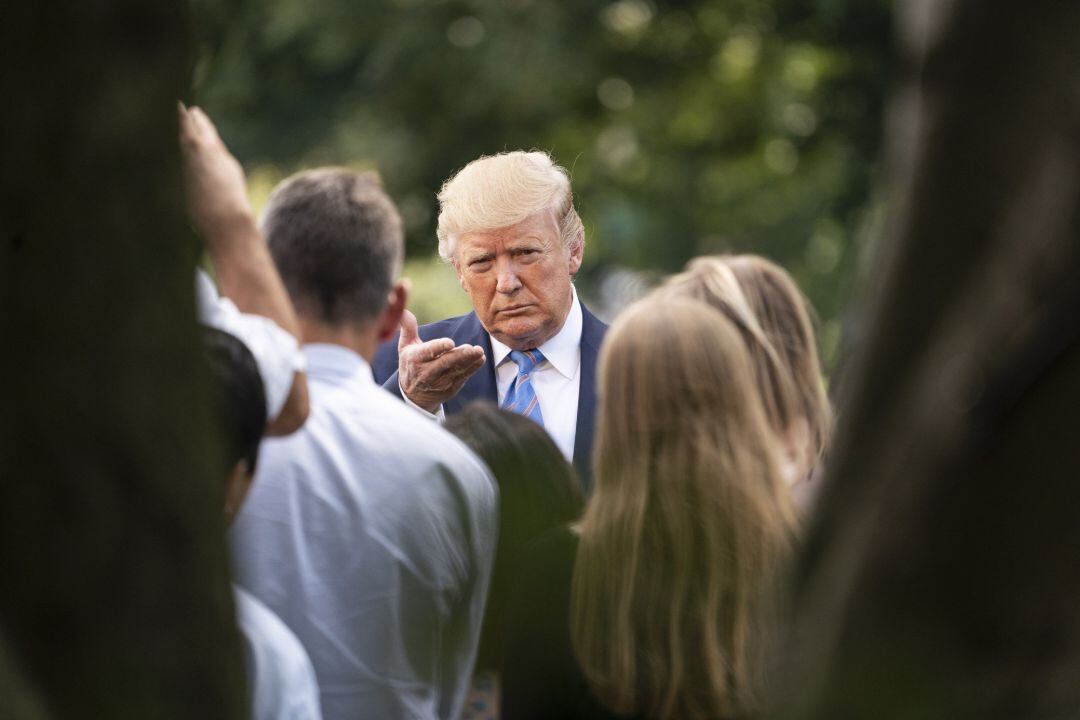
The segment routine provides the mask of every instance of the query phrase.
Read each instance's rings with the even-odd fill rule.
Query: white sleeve
[[[399,384],[399,392],[402,398],[407,405],[422,414],[427,418],[442,424],[446,418],[443,406],[441,403],[434,414],[416,404],[404,393]]]
[[[262,316],[240,312],[230,300],[220,296],[210,277],[201,269],[196,270],[196,293],[198,320],[204,324],[232,334],[244,343],[254,356],[263,381],[266,398],[268,420],[276,419],[283,408],[293,383],[295,373],[306,370],[305,359],[296,338],[268,318]]]

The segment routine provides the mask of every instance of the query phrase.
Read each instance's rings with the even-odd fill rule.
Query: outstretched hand
[[[485,355],[481,347],[466,344],[456,347],[450,338],[441,338],[423,342],[419,337],[416,317],[409,311],[405,309],[401,322],[401,332],[398,343],[399,383],[402,392],[411,402],[432,413],[436,412],[441,404],[454,397],[468,379],[484,365]]]

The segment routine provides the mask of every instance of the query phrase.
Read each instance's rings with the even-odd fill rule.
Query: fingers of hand
[[[210,151],[215,151],[228,154],[212,122],[206,114],[198,107],[185,108],[181,103],[178,109],[180,115],[180,131],[181,143],[190,154],[198,153],[205,154]]]
[[[420,342],[416,317],[410,310],[405,309],[400,322],[401,330],[398,346],[400,350],[409,345]]]
[[[466,377],[470,376],[480,369],[486,363],[486,357],[482,349],[476,346],[477,351],[473,358],[473,362],[468,367],[465,374]]]
[[[438,359],[455,349],[453,341],[448,338],[440,338],[426,342],[418,342],[410,348],[410,354],[412,361],[420,363],[429,363]]]
[[[483,367],[485,363],[485,357],[482,351],[474,359],[471,364],[464,367],[460,375],[460,379],[456,386],[458,390],[469,378]]]
[[[456,395],[471,376],[475,374],[484,364],[484,358],[482,354],[475,362],[470,365],[460,367],[453,373],[449,373],[445,376],[445,380],[447,387],[444,394],[447,399]]]
[[[443,379],[451,383],[461,379],[465,379],[483,364],[484,356],[481,348],[470,345],[462,345],[443,353],[428,364],[427,370],[431,377]]]
[[[454,348],[451,341],[445,339],[452,346],[430,360],[413,362],[409,375],[418,389],[439,392],[448,391],[460,386],[470,376],[484,364],[484,354],[481,348],[470,345],[464,345]]]
[[[178,109],[179,117],[179,127],[181,144],[186,148],[194,146],[198,141],[198,131],[191,118],[189,111],[180,105]]]
[[[192,107],[189,111],[194,123],[198,128],[199,134],[205,139],[209,141],[213,141],[218,139],[218,135],[215,127],[207,115],[198,107]]]
[[[484,360],[484,354],[481,348],[471,345],[462,345],[449,350],[433,361],[433,366],[443,369],[447,372],[459,374],[464,374],[472,370],[474,366],[482,365]]]

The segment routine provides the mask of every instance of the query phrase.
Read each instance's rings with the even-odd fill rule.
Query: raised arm
[[[300,343],[300,335],[297,317],[265,243],[258,229],[247,195],[244,174],[239,162],[229,153],[209,118],[198,108],[185,109],[180,107],[180,137],[183,150],[188,213],[196,230],[201,234],[214,265],[221,291],[241,313],[266,317]],[[295,370],[283,407],[268,423],[267,434],[276,435],[291,433],[300,427],[306,419],[309,410],[306,378],[302,370]],[[257,357],[259,348],[251,348]]]

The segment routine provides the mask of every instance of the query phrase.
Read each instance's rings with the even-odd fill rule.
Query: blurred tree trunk
[[[214,432],[204,390],[194,318],[193,269],[199,249],[185,226],[180,180],[176,106],[191,73],[187,5],[129,0],[41,1],[4,3],[0,15],[0,94],[5,106],[0,123],[0,284],[4,385],[0,449],[0,634],[5,640],[0,668],[0,714],[6,717],[109,718],[229,718],[244,714],[243,674],[228,582]]]
[[[14,664],[8,646],[0,636],[0,705],[0,720],[16,719],[21,720],[45,720],[48,716],[45,712],[43,703],[35,691],[30,688],[24,675]]]
[[[819,512],[811,525],[794,592],[796,620],[775,718],[1074,718],[1080,709],[1080,357],[1080,41],[1080,3],[1070,0],[1017,3],[1000,0],[922,0],[898,4],[906,57],[890,129],[893,221],[867,316],[867,332],[853,366]]]

